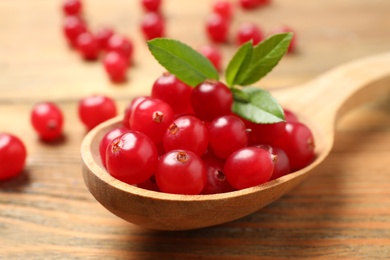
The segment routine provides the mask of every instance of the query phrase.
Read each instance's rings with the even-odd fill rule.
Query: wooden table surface
[[[165,232],[146,230],[121,220],[104,209],[89,193],[82,179],[79,149],[85,130],[77,116],[77,102],[84,96],[98,93],[108,95],[116,99],[120,112],[133,96],[148,93],[154,80],[164,71],[150,55],[140,33],[138,24],[142,13],[137,0],[84,0],[86,17],[93,30],[102,24],[112,25],[117,31],[131,37],[135,44],[135,63],[128,73],[128,83],[114,86],[107,79],[100,62],[83,62],[76,52],[68,48],[61,31],[60,0],[0,0],[0,131],[10,132],[21,137],[28,149],[27,164],[23,173],[15,179],[0,183],[0,259],[190,259],[194,258],[249,259],[390,259],[390,101],[374,101],[350,112],[338,124],[334,149],[321,167],[302,184],[276,202],[245,218],[219,226],[199,230],[178,232]],[[305,82],[341,63],[390,50],[390,0],[332,0],[324,1],[302,0],[273,0],[271,6],[248,12],[237,9],[232,25],[231,38],[240,23],[246,21],[256,22],[267,32],[275,25],[288,24],[297,31],[298,48],[295,54],[285,56],[277,68],[256,85],[265,88],[295,85]],[[210,11],[211,1],[192,1],[164,0],[163,11],[167,19],[167,35],[187,43],[196,48],[207,42],[204,32],[204,18]],[[46,100],[56,102],[65,113],[65,140],[51,144],[40,142],[28,121],[33,104]],[[236,47],[232,43],[221,46],[226,65]]]

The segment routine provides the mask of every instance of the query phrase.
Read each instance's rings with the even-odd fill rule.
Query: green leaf
[[[293,35],[292,33],[284,33],[282,34],[276,34],[263,41],[259,44],[253,48],[252,58],[250,62],[245,71],[241,71],[235,81],[237,85],[246,86],[252,84],[256,82],[267,74],[276,66],[283,56],[287,51],[291,40]]]
[[[249,41],[241,46],[230,61],[226,69],[225,74],[226,81],[227,85],[231,87],[235,85],[237,83],[236,80],[238,76],[239,75],[244,72],[245,72],[250,63],[252,56],[253,46],[251,41]]]
[[[283,109],[277,101],[268,91],[262,89],[247,87],[249,88],[236,89],[233,91],[234,99],[233,106],[232,108],[233,112],[246,119],[255,123],[270,124],[284,121],[284,113]],[[246,101],[241,97],[246,97],[247,99]]]
[[[166,69],[182,81],[189,85],[194,87],[207,79],[219,79],[219,75],[217,71],[210,61],[204,56],[187,45],[178,41],[166,38],[157,38],[147,42],[150,51],[157,61]]]

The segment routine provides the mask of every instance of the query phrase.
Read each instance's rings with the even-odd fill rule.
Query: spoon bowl
[[[122,115],[107,121],[88,132],[81,145],[81,153],[83,164],[83,177],[86,185],[93,196],[108,210],[122,219],[143,227],[158,230],[187,230],[201,228],[225,223],[245,216],[257,211],[281,197],[300,183],[322,163],[332,149],[333,144],[336,120],[349,110],[365,102],[372,101],[379,98],[389,97],[390,91],[390,52],[355,61],[342,65],[305,84],[293,87],[276,89],[271,91],[272,95],[285,107],[290,109],[298,115],[301,121],[308,125],[314,134],[316,158],[310,165],[300,170],[261,185],[231,192],[209,195],[181,195],[150,191],[121,182],[110,175],[105,169],[101,161],[99,151],[99,143],[106,132],[121,125]]]

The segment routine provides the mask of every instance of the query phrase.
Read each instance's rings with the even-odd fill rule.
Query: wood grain
[[[0,184],[0,259],[192,259],[196,258],[251,259],[388,259],[390,255],[390,172],[388,163],[390,156],[390,106],[388,101],[373,102],[349,113],[339,122],[334,149],[315,175],[311,176],[297,188],[273,204],[245,218],[221,226],[188,232],[158,232],[142,229],[117,218],[100,206],[89,193],[82,180],[79,147],[85,132],[77,117],[77,102],[81,97],[94,93],[104,93],[115,97],[121,110],[134,95],[148,92],[155,77],[161,74],[161,68],[148,55],[136,25],[141,14],[136,1],[117,0],[113,1],[94,0],[84,1],[91,26],[96,27],[101,23],[109,23],[125,34],[133,37],[137,47],[136,65],[129,73],[129,82],[119,87],[108,82],[99,63],[85,63],[66,46],[60,31],[61,16],[59,9],[61,1],[39,0],[32,1],[24,0],[11,1],[1,0],[0,5],[0,131],[8,131],[19,135],[26,144],[29,154],[26,169],[19,178]],[[343,62],[388,50],[390,39],[390,2],[381,0],[312,1],[306,0],[274,0],[272,5],[264,9],[248,12],[238,11],[233,28],[241,21],[252,20],[262,24],[266,30],[277,24],[286,23],[296,28],[299,38],[299,48],[296,54],[285,57],[277,68],[257,85],[268,88],[302,83]],[[209,9],[210,1],[189,1],[167,0],[164,9],[168,17],[169,36],[185,41],[195,47],[206,42],[202,21]],[[44,144],[37,139],[29,124],[29,112],[33,104],[44,99],[55,100],[66,114],[65,141],[55,144]],[[226,44],[223,48],[226,65],[234,47]]]

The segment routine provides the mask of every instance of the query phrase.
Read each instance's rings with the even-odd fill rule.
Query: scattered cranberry
[[[152,176],[156,168],[158,157],[156,148],[152,141],[145,135],[139,132],[133,131],[129,131],[114,139],[108,144],[106,155],[106,163],[108,172],[117,179],[129,184],[137,184],[145,181]]]
[[[155,175],[158,186],[162,192],[177,194],[197,195],[201,193],[205,186],[207,181],[206,168],[202,160],[194,153],[190,151],[180,150],[174,150],[167,153],[160,158]]]
[[[109,131],[105,134],[100,142],[99,146],[99,150],[101,158],[102,163],[106,168],[106,154],[107,148],[111,141],[116,138],[129,131],[130,130],[124,127],[118,127],[120,128],[115,128]]]
[[[276,157],[274,156],[275,160],[274,168],[271,179],[269,180],[273,180],[288,174],[291,173],[289,160],[287,154],[280,148],[275,146],[267,145],[260,145],[258,147],[266,150]]]
[[[21,140],[17,137],[11,134],[5,133],[0,133],[0,181],[6,180],[15,177],[19,175],[24,168],[27,154],[25,146]]]
[[[61,110],[54,103],[48,102],[43,102],[34,106],[34,107],[31,113],[31,122],[33,127],[43,141],[51,141],[57,139],[62,136],[63,120],[63,115]]]
[[[146,12],[159,12],[162,0],[141,0],[141,4],[143,8]]]
[[[141,23],[141,29],[144,36],[146,40],[149,40],[160,37],[163,37],[165,32],[165,23],[163,19],[160,14],[153,12],[147,12],[143,17]]]
[[[270,4],[271,2],[271,0],[257,0],[257,5],[261,7],[261,6],[265,6]]]
[[[218,48],[214,46],[210,45],[205,45],[200,48],[199,52],[209,59],[216,69],[216,70],[221,71],[222,54]]]
[[[89,60],[96,60],[99,56],[100,51],[100,47],[98,42],[93,34],[89,32],[84,32],[78,36],[76,42],[77,48],[81,54],[84,59]]]
[[[115,101],[108,97],[101,95],[95,95],[89,96],[81,99],[78,105],[78,111],[79,117],[88,130],[90,130],[99,124],[103,122],[116,116],[117,113]]]
[[[134,49],[132,41],[128,38],[124,36],[117,34],[115,34],[109,38],[107,43],[107,47],[106,51],[109,52],[116,52],[122,56],[127,59],[128,63],[129,66],[131,62]]]
[[[101,49],[107,49],[108,43],[109,38],[114,35],[114,31],[112,28],[108,27],[102,27],[97,30],[95,35],[96,39],[98,42]]]
[[[315,145],[313,136],[310,130],[307,126],[302,123],[295,122],[293,123],[287,123],[284,131],[282,135],[273,142],[273,145],[277,146],[284,150],[289,158],[291,170],[294,171],[300,170],[310,164],[313,160],[315,155],[314,152]]]
[[[231,2],[226,0],[218,0],[213,4],[212,8],[213,12],[219,14],[229,21],[230,21],[233,15],[233,6]]]
[[[79,35],[87,31],[87,28],[84,22],[80,17],[76,16],[68,16],[64,18],[63,29],[66,38],[71,46],[76,46],[76,42]]]
[[[207,80],[200,84],[193,89],[191,98],[191,102],[196,116],[202,120],[207,121],[211,121],[215,118],[220,116],[227,115],[231,113],[231,109],[233,102],[233,97],[231,92],[227,86],[220,82],[215,80]]]
[[[248,141],[245,125],[242,120],[235,116],[231,115],[226,115],[215,119],[210,123],[209,127],[209,132],[210,146],[215,155],[221,159],[226,159],[234,152],[246,146]]]
[[[151,96],[162,100],[169,104],[172,108],[176,116],[177,115],[192,114],[191,98],[192,88],[178,79],[172,74],[168,73],[165,73],[157,79],[154,83],[152,87]]]
[[[63,11],[65,15],[80,15],[82,12],[82,4],[80,0],[65,0],[62,7],[63,7]]]
[[[239,0],[239,3],[242,8],[245,9],[249,10],[250,9],[254,9],[258,7],[259,5],[259,0]]]
[[[291,32],[293,33],[293,36],[290,42],[290,44],[288,48],[288,52],[294,52],[296,48],[296,35],[295,31],[291,28],[287,26],[280,26],[273,28],[271,33],[274,34],[284,33]]]
[[[125,81],[128,67],[128,59],[123,56],[117,52],[113,51],[112,51],[105,54],[103,60],[104,67],[111,81],[115,83],[120,83]]]
[[[125,127],[129,129],[130,129],[130,118],[133,110],[137,105],[149,97],[144,96],[140,96],[133,99],[127,106],[125,110],[124,116],[122,121],[124,126]]]
[[[181,116],[173,121],[173,122],[168,128],[164,135],[163,140],[163,146],[165,151],[169,151],[179,149],[191,151],[198,155],[198,156],[202,156],[206,150],[208,146],[209,137],[208,136],[208,131],[203,122],[197,118],[193,116]]]
[[[238,30],[237,37],[237,45],[241,45],[251,40],[253,45],[255,46],[256,45],[263,40],[264,36],[263,37],[263,33],[260,28],[256,24],[252,23],[244,23],[242,24],[241,24]]]
[[[206,29],[207,35],[211,41],[218,43],[222,43],[227,41],[228,34],[229,24],[228,20],[221,15],[216,13],[212,13],[207,17],[206,24]]]
[[[263,149],[255,147],[246,147],[234,152],[234,153],[229,156],[225,163],[224,172],[230,184],[236,189],[242,189],[262,184],[270,180],[274,169],[274,156],[267,151]]]

